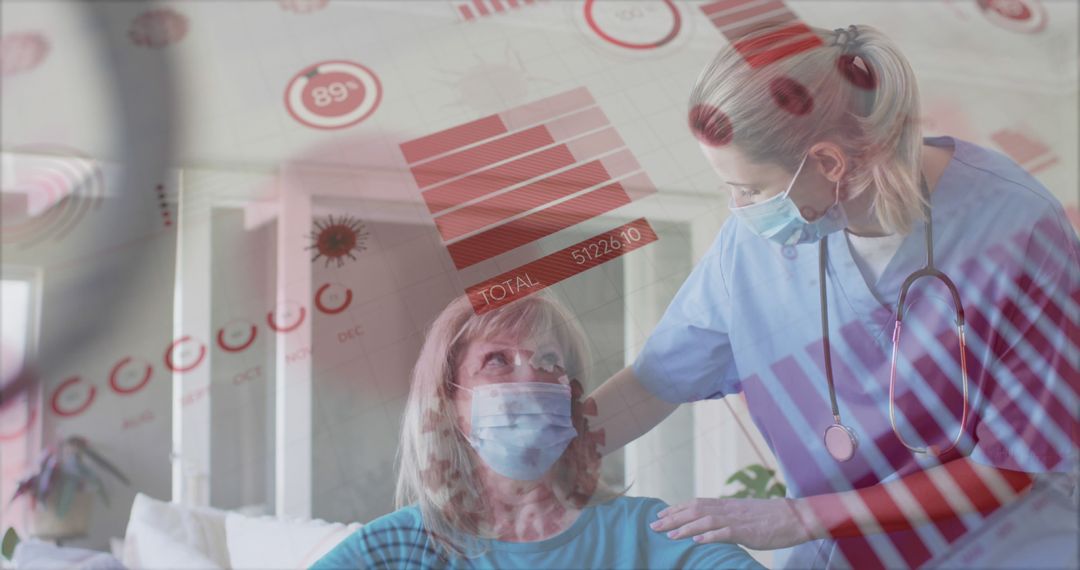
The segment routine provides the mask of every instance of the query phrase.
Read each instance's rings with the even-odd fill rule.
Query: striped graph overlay
[[[655,187],[586,88],[578,88],[401,144],[401,150],[456,269],[461,270],[546,237],[616,209],[655,192]],[[530,264],[528,278],[542,287],[530,286],[530,293],[654,241],[657,236],[642,218]],[[518,274],[503,279],[525,276]]]

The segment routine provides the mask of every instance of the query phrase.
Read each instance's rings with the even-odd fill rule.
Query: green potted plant
[[[727,498],[754,498],[765,499],[777,497],[784,497],[786,493],[785,485],[777,481],[773,481],[776,472],[759,464],[752,464],[737,472],[727,479],[726,484],[739,483],[743,485],[742,489],[733,494],[723,496]]]
[[[20,480],[10,502],[24,495],[29,498],[32,511],[29,527],[30,535],[46,539],[61,539],[83,536],[87,533],[92,505],[91,487],[96,489],[107,507],[110,502],[103,482],[95,470],[101,469],[113,475],[126,485],[130,484],[126,476],[89,445],[84,437],[70,436],[42,451],[37,470]]]

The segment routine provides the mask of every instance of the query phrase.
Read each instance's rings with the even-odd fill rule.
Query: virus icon
[[[30,71],[43,62],[50,50],[50,43],[42,33],[34,31],[8,33],[0,37],[0,75],[5,77]]]
[[[465,58],[454,61],[456,69],[436,70],[444,75],[435,79],[440,83],[457,90],[459,98],[446,104],[442,108],[462,106],[481,111],[493,108],[500,108],[518,103],[527,99],[530,92],[535,88],[554,83],[550,79],[530,74],[520,54],[507,43],[502,46],[501,55],[497,48],[492,48],[486,57],[474,53],[471,61]]]
[[[326,258],[325,264],[328,268],[330,261],[335,259],[338,267],[343,267],[346,256],[355,261],[356,257],[352,254],[353,250],[358,253],[367,249],[364,243],[368,235],[363,222],[350,216],[342,216],[335,220],[334,216],[330,215],[323,221],[315,221],[315,230],[308,237],[312,239],[313,243],[305,249],[316,250],[312,263],[322,257]]]
[[[128,37],[134,45],[151,48],[162,48],[180,41],[186,36],[189,28],[188,18],[183,14],[169,8],[148,10],[136,17],[132,22],[128,32]]]

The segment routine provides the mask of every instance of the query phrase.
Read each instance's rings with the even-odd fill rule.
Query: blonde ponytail
[[[918,86],[909,63],[892,41],[870,26],[856,26],[860,34],[850,55],[860,58],[875,79],[871,91],[873,96],[868,116],[856,118],[867,141],[876,147],[864,170],[853,172],[851,190],[857,193],[871,186],[877,189],[873,205],[878,220],[886,229],[908,234],[914,220],[922,217],[923,198],[920,189],[922,134],[918,116],[920,105]],[[850,60],[842,60],[841,65],[858,65]]]
[[[777,163],[793,173],[803,153],[816,142],[831,141],[842,148],[852,164],[841,185],[848,197],[875,188],[873,210],[879,222],[890,232],[909,233],[914,221],[923,217],[923,200],[919,185],[922,139],[919,117],[920,103],[917,83],[909,63],[891,40],[872,26],[860,25],[836,32],[819,28],[809,28],[824,44],[789,56],[762,67],[752,67],[732,45],[726,46],[701,73],[690,94],[690,126],[697,138],[708,144],[734,144],[754,163]],[[761,28],[740,38],[739,46],[769,43],[787,32],[777,28]],[[839,33],[851,41],[836,42]]]

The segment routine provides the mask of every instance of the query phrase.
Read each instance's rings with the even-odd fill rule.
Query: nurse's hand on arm
[[[596,420],[590,422],[596,430],[604,431],[604,443],[600,452],[605,455],[620,448],[649,431],[672,413],[679,405],[659,399],[646,389],[635,375],[631,367],[627,367],[614,375],[600,386],[589,398],[595,403]],[[586,403],[587,408],[591,408],[591,404]]]
[[[816,539],[849,537],[878,532],[891,532],[910,529],[925,523],[977,511],[985,514],[1014,499],[1030,486],[1033,478],[1027,473],[986,466],[966,458],[959,459],[885,483],[845,492],[794,499],[699,499],[665,509],[651,526],[655,532],[667,532],[672,539],[691,537],[701,543],[718,542],[736,543],[758,550],[785,548]],[[923,498],[940,496],[935,481],[953,479],[963,496],[950,493],[947,500],[917,500]]]

